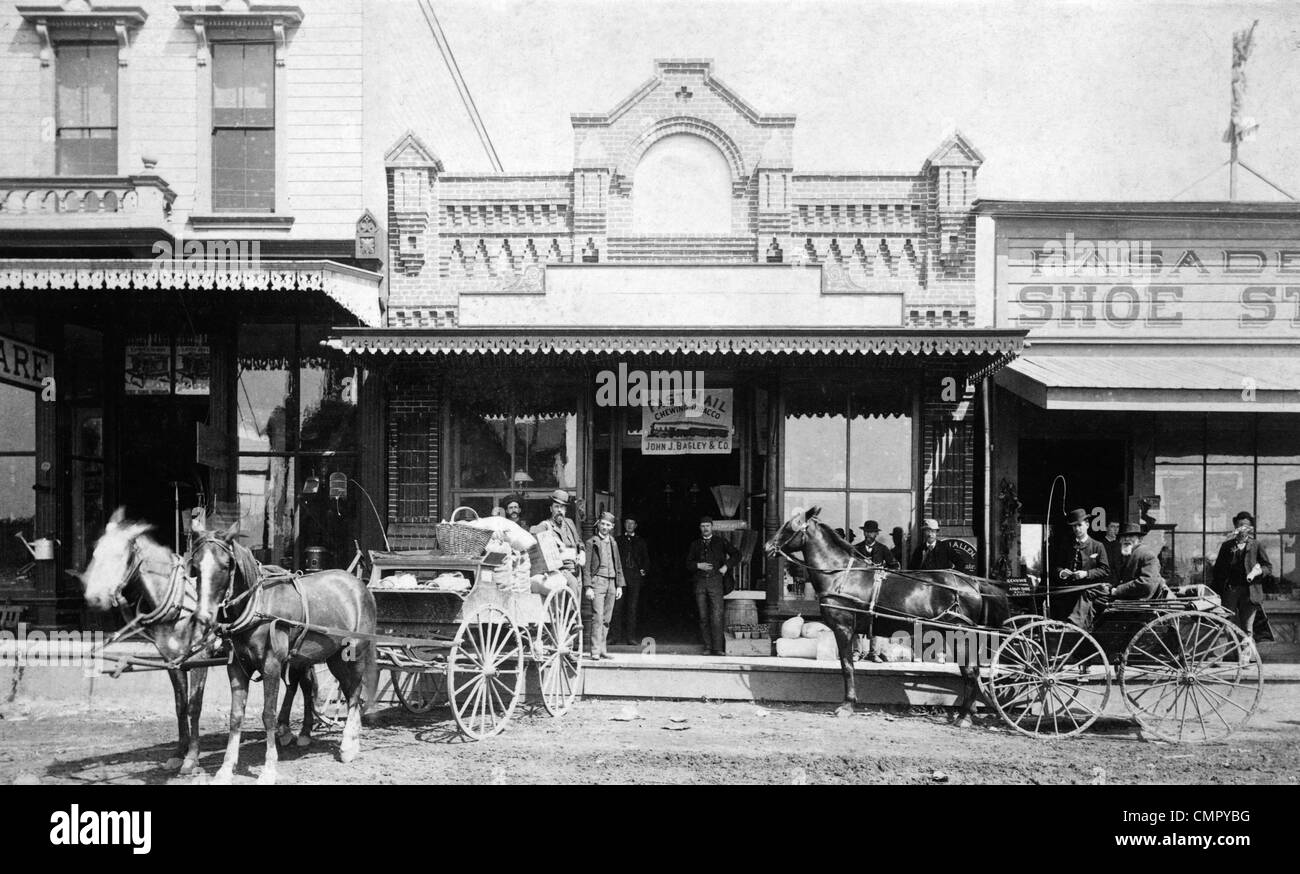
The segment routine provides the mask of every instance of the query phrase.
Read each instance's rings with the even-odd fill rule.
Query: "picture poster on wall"
[[[210,349],[205,335],[182,335],[174,339],[168,335],[151,334],[130,337],[125,345],[125,392],[131,395],[208,395],[210,390]]]
[[[700,389],[699,391],[666,398],[662,405],[642,407],[642,455],[713,454],[731,453],[733,429],[733,389]]]
[[[165,335],[143,335],[129,338],[125,346],[125,392],[130,395],[164,395],[170,393],[171,377],[171,339]]]
[[[205,335],[179,337],[175,350],[175,394],[180,395],[208,395],[210,390],[210,352]]]

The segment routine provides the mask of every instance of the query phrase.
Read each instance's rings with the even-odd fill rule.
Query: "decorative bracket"
[[[130,29],[142,26],[147,18],[147,13],[142,7],[98,5],[92,8],[88,3],[45,3],[17,5],[17,11],[21,17],[32,24],[41,45],[39,56],[41,67],[48,67],[52,64],[59,30],[73,29],[112,30],[119,49],[118,65],[124,67],[128,65],[130,42]]]

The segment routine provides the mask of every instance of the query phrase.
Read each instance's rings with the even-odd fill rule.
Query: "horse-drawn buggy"
[[[502,732],[524,698],[529,668],[536,669],[541,702],[550,715],[561,716],[571,708],[580,690],[582,628],[576,595],[553,574],[533,574],[530,556],[519,549],[530,537],[520,529],[504,538],[489,525],[448,525],[442,549],[372,552],[368,584],[348,569],[297,574],[262,564],[238,540],[237,523],[223,532],[196,532],[184,556],[150,539],[147,525],[127,521],[119,509],[110,520],[83,575],[88,603],[97,608],[121,607],[130,618],[108,645],[136,636],[150,640],[159,657],[107,656],[112,670],[168,670],[174,687],[180,742],[168,766],[187,774],[197,768],[199,720],[207,667],[226,663],[231,685],[230,739],[217,781],[230,781],[236,763],[249,682],[263,682],[267,754],[260,782],[274,783],[279,743],[295,740],[288,727],[294,691],[304,690],[304,717],[297,744],[307,745],[315,719],[344,726],[340,757],[346,763],[358,754],[362,707],[378,700],[380,671],[388,670],[394,697],[409,712],[426,713],[445,700],[461,733],[475,740]],[[283,707],[277,712],[280,681],[287,683]]]
[[[956,646],[948,647],[967,682],[962,711],[964,722],[981,696],[1007,726],[1020,733],[1045,738],[1077,736],[1104,714],[1115,686],[1145,736],[1178,742],[1219,741],[1246,723],[1258,705],[1263,686],[1262,669],[1252,641],[1241,632],[1213,593],[1200,588],[1181,597],[1111,602],[1089,630],[1048,617],[1052,590],[1011,592],[1000,583],[954,571],[890,571],[866,562],[817,517],[816,508],[793,515],[767,544],[767,551],[805,569],[817,592],[823,619],[835,635],[845,682],[845,701],[839,712],[849,714],[856,703],[853,660],[857,635],[932,634]]]

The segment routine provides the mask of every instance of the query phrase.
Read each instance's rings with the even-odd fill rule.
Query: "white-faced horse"
[[[86,602],[92,609],[105,611],[119,606],[128,617],[127,624],[109,640],[113,642],[141,636],[150,640],[159,652],[173,686],[179,738],[175,754],[166,761],[165,768],[189,775],[198,767],[200,730],[199,724],[207,675],[207,667],[185,668],[187,661],[211,658],[215,653],[213,647],[204,644],[193,619],[198,602],[196,581],[187,570],[185,559],[148,536],[151,525],[127,520],[123,508],[117,508],[95,546],[87,569],[79,575],[84,585]],[[288,726],[294,690],[300,685],[304,693],[303,730],[296,740],[301,747],[310,742],[316,687],[314,674],[310,670],[295,673],[281,713],[278,735],[283,742],[293,736]]]

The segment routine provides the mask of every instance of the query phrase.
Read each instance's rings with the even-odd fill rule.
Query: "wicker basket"
[[[441,522],[436,525],[435,532],[439,548],[445,553],[464,556],[477,556],[483,553],[492,537],[492,531],[485,529],[479,529],[458,523],[457,516],[463,512],[470,514],[473,519],[478,519],[477,513],[470,507],[458,507],[451,515],[451,522]]]

